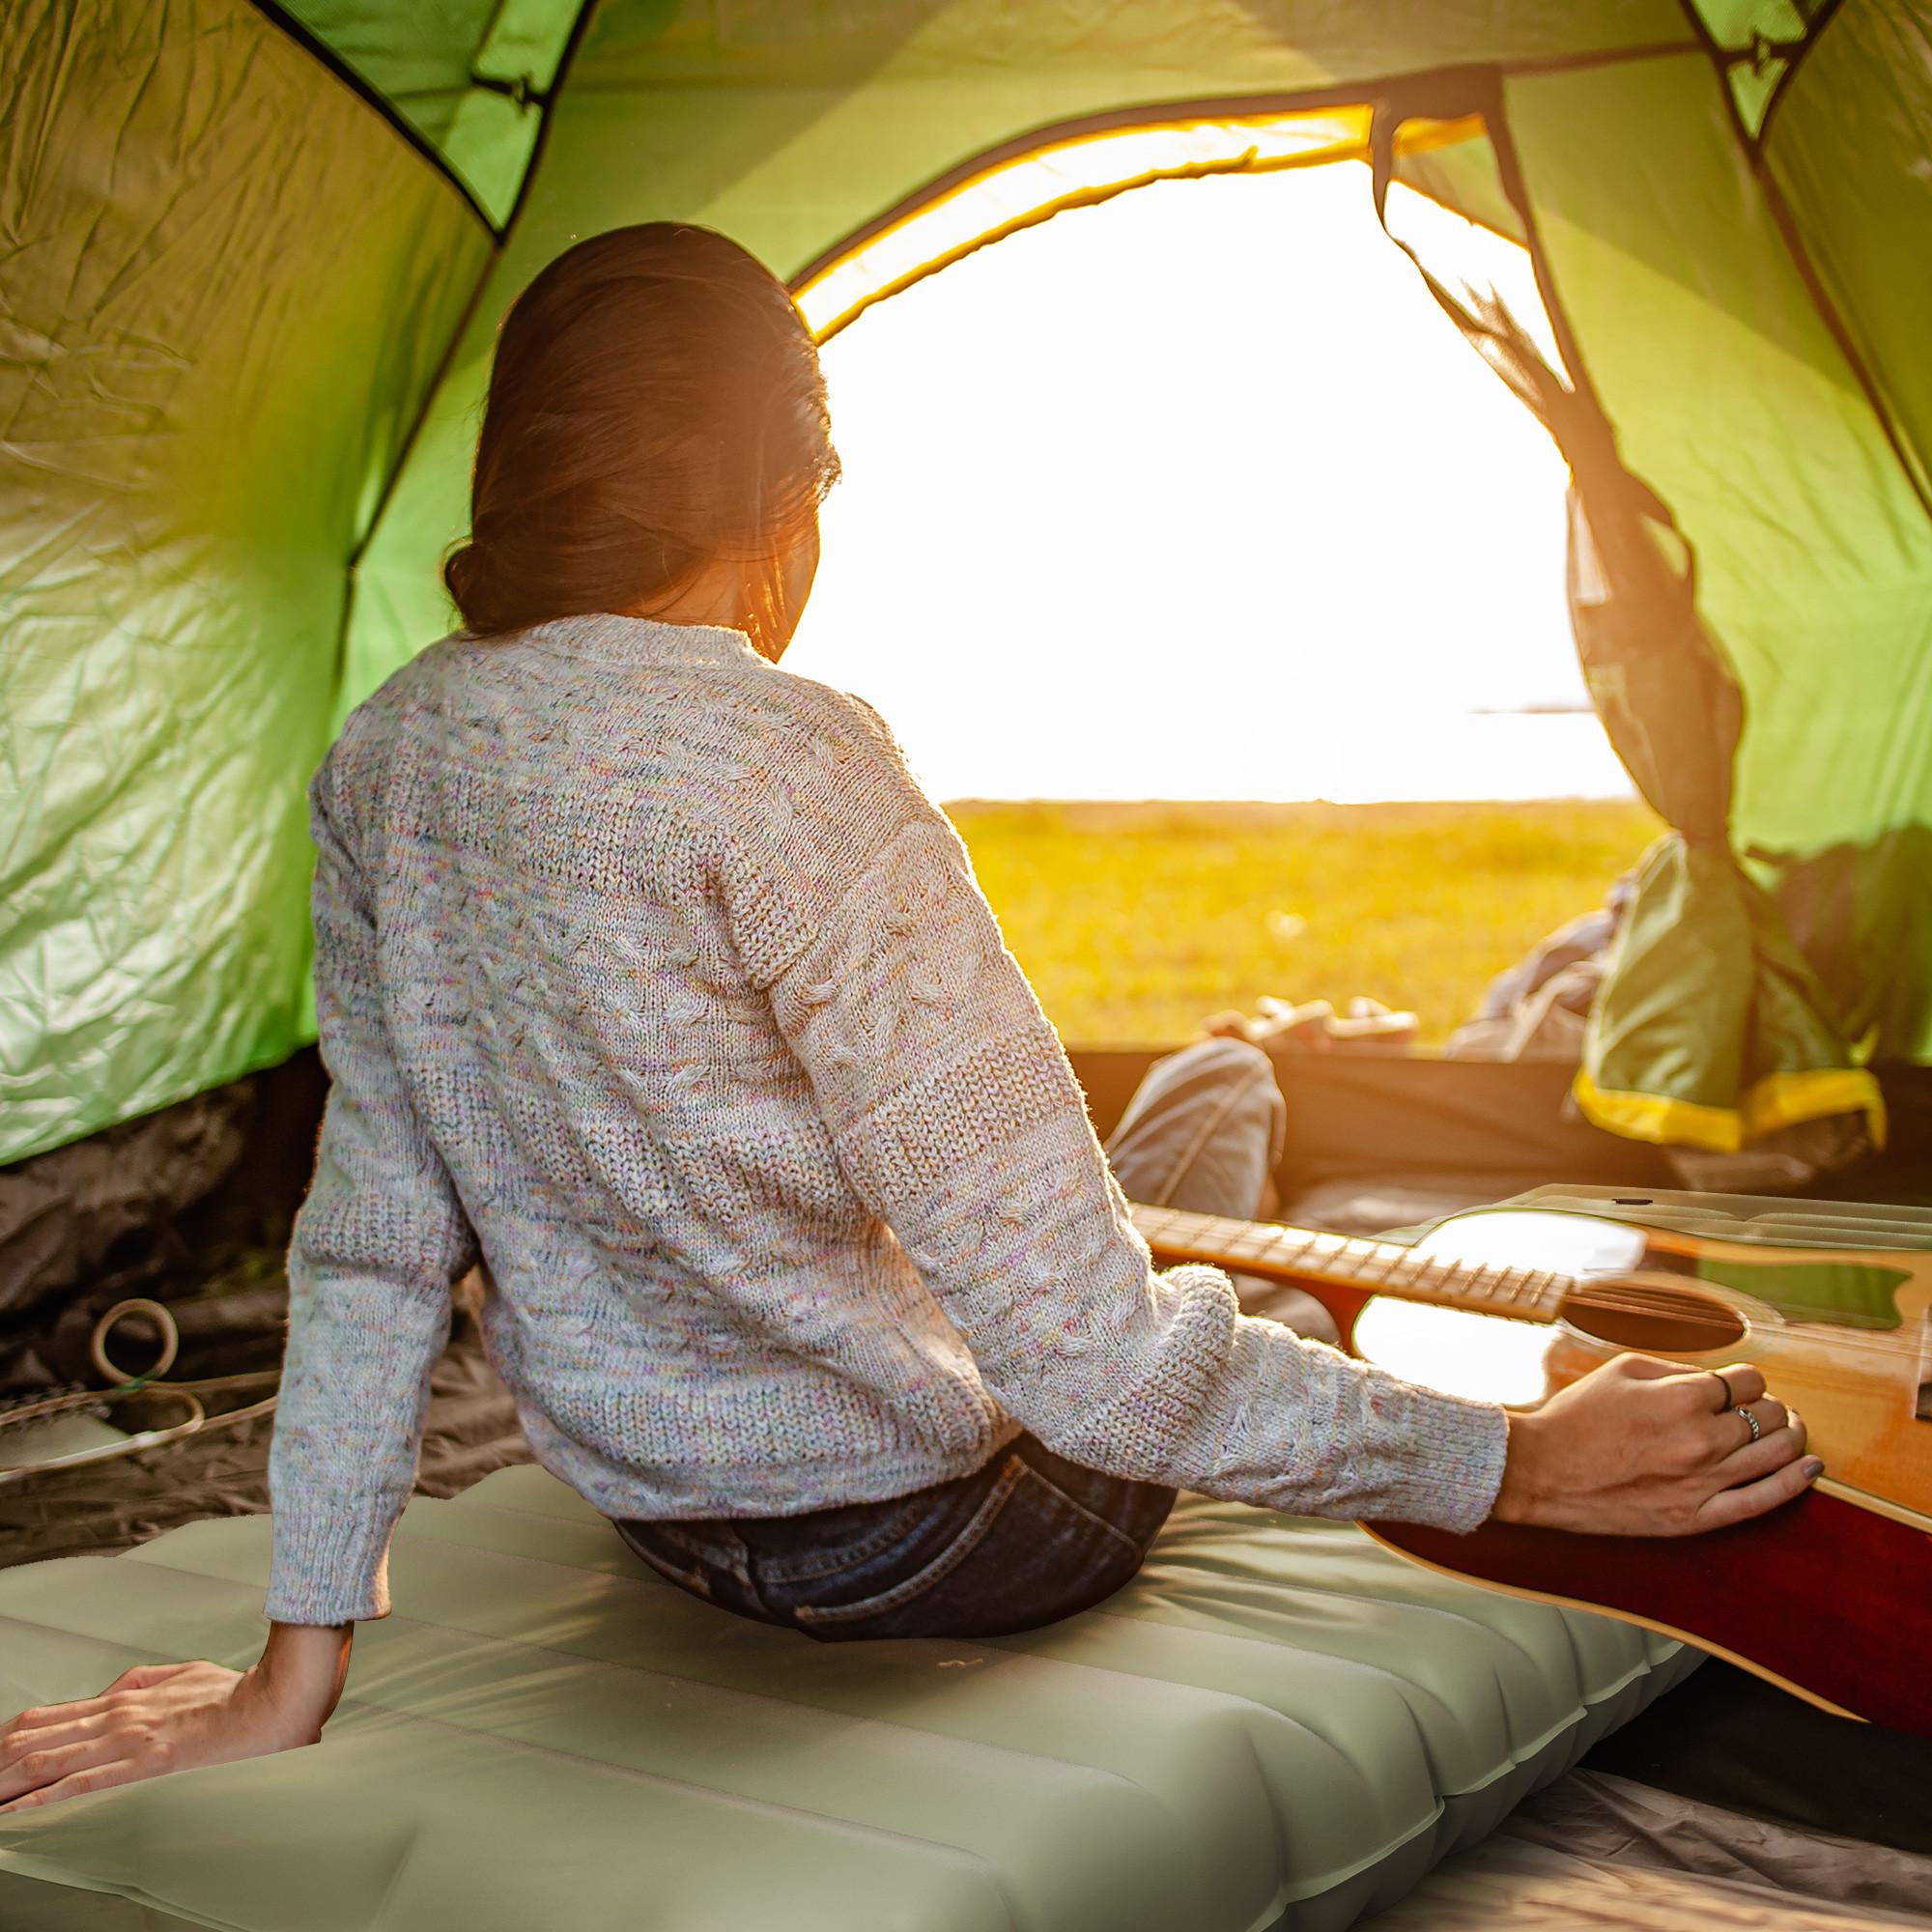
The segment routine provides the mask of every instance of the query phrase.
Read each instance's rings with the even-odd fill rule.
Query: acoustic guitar
[[[1201,1261],[1313,1293],[1335,1315],[1347,1347],[1418,1381],[1514,1404],[1533,1403],[1623,1350],[1699,1369],[1750,1360],[1773,1394],[1800,1412],[1827,1472],[1802,1498],[1748,1522],[1688,1538],[1598,1537],[1492,1522],[1467,1535],[1384,1521],[1362,1526],[1407,1558],[1499,1588],[1627,1619],[1727,1658],[1827,1709],[1932,1738],[1932,1254],[1907,1250],[1786,1248],[1716,1240],[1571,1212],[1490,1210],[1450,1219],[1414,1247],[1136,1205],[1133,1220],[1160,1262]],[[1387,1298],[1459,1312],[1462,1321],[1420,1311],[1407,1336]]]

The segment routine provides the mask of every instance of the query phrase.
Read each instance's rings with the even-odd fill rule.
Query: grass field
[[[1013,950],[1065,1040],[1076,1044],[1180,1042],[1208,1014],[1267,994],[1343,1001],[1362,992],[1420,1014],[1425,1041],[1439,1041],[1474,1010],[1489,980],[1557,924],[1599,904],[1611,878],[1634,863],[1661,825],[1636,802],[1561,801],[1527,804],[1203,804],[959,803],[949,807]]]

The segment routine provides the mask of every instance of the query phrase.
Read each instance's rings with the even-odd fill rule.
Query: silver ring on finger
[[[1748,1427],[1750,1443],[1755,1443],[1760,1439],[1762,1433],[1760,1422],[1750,1407],[1739,1404],[1733,1410],[1744,1419]]]

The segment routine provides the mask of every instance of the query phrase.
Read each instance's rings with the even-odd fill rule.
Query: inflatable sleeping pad
[[[1100,1606],[1053,1629],[990,1643],[917,1640],[837,1646],[730,1617],[656,1577],[589,1506],[540,1469],[499,1471],[455,1500],[412,1502],[391,1557],[395,1616],[359,1631],[345,1700],[319,1747],[176,1776],[0,1819],[0,1923],[11,1932],[1176,1932],[1339,1927],[1392,1900],[1694,1665],[1696,1653],[1621,1624],[1487,1592],[1405,1563],[1354,1528],[1184,1497],[1137,1581]],[[0,1573],[0,1711],[90,1694],[134,1662],[205,1656],[241,1665],[259,1650],[270,1521],[256,1516],[194,1523],[121,1555],[47,1562]]]

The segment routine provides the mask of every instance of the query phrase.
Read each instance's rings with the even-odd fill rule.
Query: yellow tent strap
[[[1583,1069],[1577,1074],[1572,1091],[1587,1120],[1626,1138],[1730,1153],[1778,1128],[1837,1114],[1861,1113],[1866,1117],[1875,1146],[1884,1147],[1887,1129],[1886,1108],[1877,1079],[1860,1068],[1826,1068],[1773,1073],[1752,1084],[1736,1108],[1718,1107],[1659,1094],[1600,1090]]]

